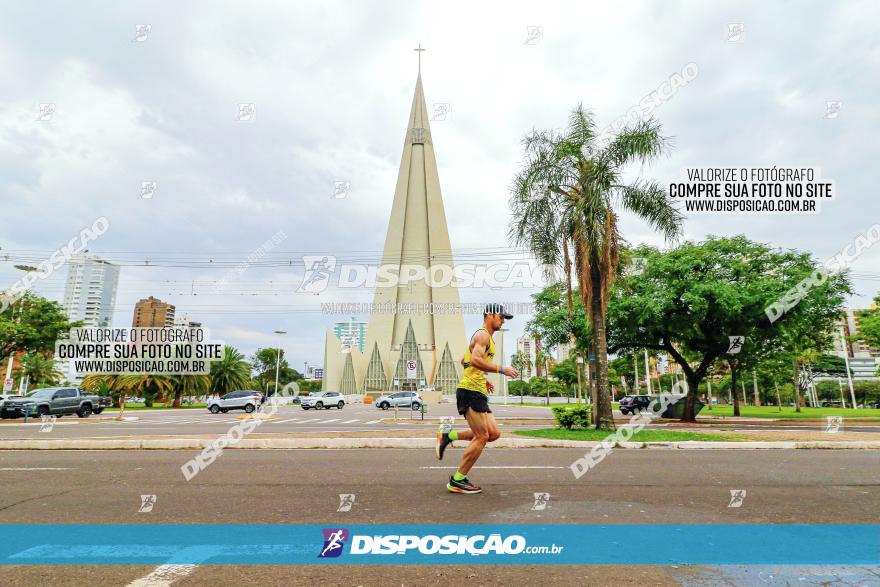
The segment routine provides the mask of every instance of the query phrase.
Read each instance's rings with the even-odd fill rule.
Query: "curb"
[[[216,439],[182,438],[142,439],[123,438],[117,439],[42,439],[0,440],[0,450],[201,450],[227,437],[223,436]],[[282,438],[260,439],[243,438],[237,442],[225,445],[225,449],[350,449],[373,448],[415,449],[433,449],[436,440],[429,438]],[[833,441],[727,442],[684,441],[680,442],[619,442],[616,447],[630,449],[703,450],[758,450],[791,449],[858,450],[880,450],[880,441]],[[505,437],[493,442],[490,446],[497,448],[591,448],[601,443],[593,441],[579,441],[551,439]]]

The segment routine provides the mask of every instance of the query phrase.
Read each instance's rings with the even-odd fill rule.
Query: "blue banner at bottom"
[[[880,525],[554,525],[334,525],[190,525],[36,524],[32,525],[0,525],[0,563],[5,564],[357,564],[749,564],[880,564]]]

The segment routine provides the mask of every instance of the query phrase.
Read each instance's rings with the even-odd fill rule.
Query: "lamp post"
[[[280,345],[276,352],[276,373],[275,380],[274,393],[277,397],[277,391],[279,380],[280,360],[281,350]],[[285,335],[286,331],[277,330],[273,333],[280,335]]]
[[[850,392],[852,405],[853,409],[857,409],[858,407],[856,402],[850,369],[850,366],[848,358],[849,349],[847,345],[845,330],[841,329],[843,347],[843,351],[845,363],[847,379]]]

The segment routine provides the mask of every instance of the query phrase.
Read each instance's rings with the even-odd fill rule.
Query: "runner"
[[[470,440],[458,471],[448,480],[447,489],[452,492],[461,493],[478,493],[482,491],[480,487],[473,484],[467,479],[467,474],[476,462],[487,443],[497,440],[500,436],[500,431],[488,405],[488,394],[493,392],[493,384],[486,379],[484,373],[501,373],[509,377],[518,377],[517,371],[511,367],[492,363],[495,355],[495,345],[492,336],[504,323],[505,319],[512,319],[512,315],[505,312],[501,304],[487,304],[484,313],[484,325],[474,333],[462,362],[465,368],[456,393],[458,413],[464,416],[471,430],[463,431],[449,430],[447,425],[441,425],[438,435],[436,450],[437,457],[442,460],[446,448],[455,440]]]

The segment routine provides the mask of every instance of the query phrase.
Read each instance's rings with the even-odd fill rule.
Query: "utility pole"
[[[837,380],[842,404],[842,408],[846,408],[845,398],[841,379],[838,375]]]
[[[279,345],[279,347],[276,351],[276,372],[275,381],[274,394],[277,399],[279,379],[280,365],[280,358],[282,350]],[[287,333],[284,331],[276,330],[275,334],[283,335]]]
[[[646,348],[644,352],[646,382],[647,391],[648,395],[652,395],[652,388],[650,376],[650,370],[649,365],[648,352]]]
[[[851,398],[853,408],[858,410],[858,407],[854,393],[854,390],[850,370],[850,366],[848,358],[849,350],[845,336],[845,331],[841,327],[841,332],[843,344],[843,351],[845,362],[846,372]]]

